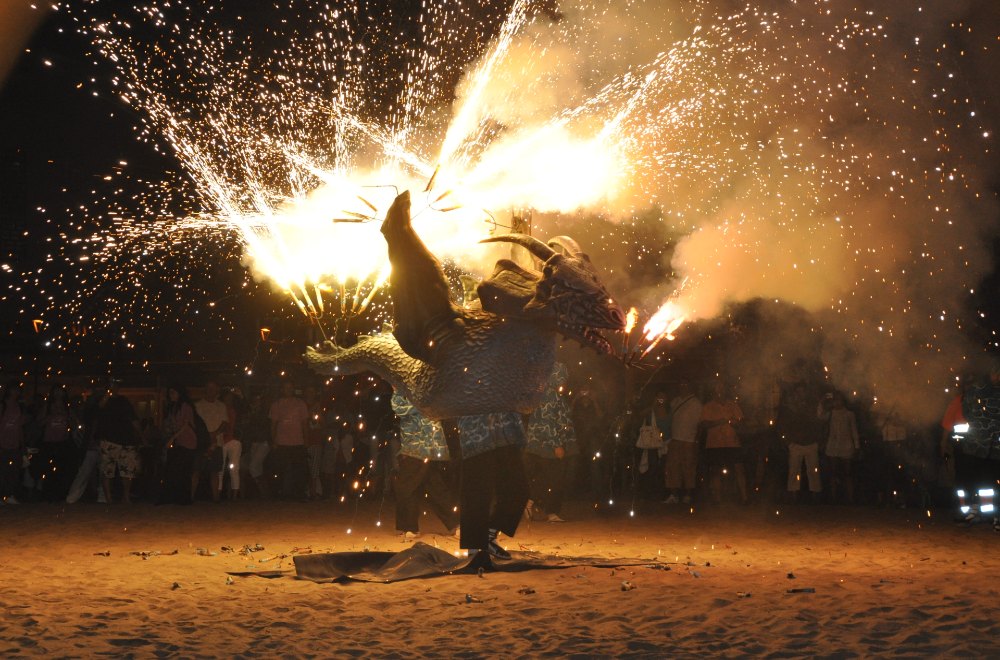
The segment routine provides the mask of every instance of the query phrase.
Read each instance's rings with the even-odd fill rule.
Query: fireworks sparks
[[[960,72],[971,28],[958,13],[907,6],[876,11],[809,2],[720,10],[714,3],[561,2],[558,15],[537,11],[532,3],[432,2],[401,11],[388,2],[380,17],[362,15],[356,4],[300,1],[247,17],[237,3],[169,3],[125,8],[110,2],[65,3],[63,13],[116,69],[110,91],[145,118],[138,138],[177,160],[182,172],[139,187],[123,162],[91,202],[74,209],[40,211],[50,221],[60,215],[60,241],[45,260],[72,264],[71,271],[20,273],[57,310],[34,307],[24,317],[42,316],[53,334],[82,320],[132,335],[196,313],[196,291],[236,247],[248,267],[312,319],[384,312],[377,292],[387,276],[385,248],[377,227],[397,188],[412,190],[416,228],[433,251],[472,271],[494,261],[477,243],[512,206],[566,214],[590,209],[619,220],[659,205],[665,239],[642,248],[645,261],[668,260],[678,278],[690,278],[684,292],[669,298],[669,282],[646,291],[640,309],[657,309],[638,340],[645,355],[677,328],[671,324],[715,317],[730,304],[759,298],[792,302],[816,314],[840,354],[869,344],[875,353],[908,365],[912,351],[952,365],[967,354],[949,339],[964,330],[957,292],[975,290],[986,265],[977,217],[990,217],[983,198],[980,159],[989,155],[995,130]],[[628,222],[589,247],[600,264],[627,271],[637,267],[615,259],[631,234]],[[226,296],[255,289],[230,268]],[[51,339],[62,349],[71,341],[67,331]],[[585,234],[589,228],[577,220],[568,233]],[[854,382],[869,382],[870,374],[852,373]]]

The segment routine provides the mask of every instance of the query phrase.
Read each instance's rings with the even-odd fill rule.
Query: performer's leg
[[[487,453],[494,455],[493,466],[494,478],[496,486],[496,502],[489,527],[500,531],[509,536],[514,536],[529,497],[529,485],[525,473],[523,461],[523,450],[516,446],[505,446]]]
[[[419,531],[419,519],[420,489],[427,470],[424,461],[408,456],[399,456],[399,466],[395,481],[396,509],[396,530],[402,532],[411,532],[415,533]]]
[[[486,550],[489,544],[490,508],[493,496],[496,476],[494,469],[493,451],[469,458],[463,459],[460,480],[460,518],[461,530],[460,547],[472,550]],[[520,506],[523,510],[524,503]],[[522,513],[518,511],[518,517]]]
[[[433,461],[426,464],[427,469],[424,481],[431,506],[447,530],[451,531],[460,524],[457,509],[457,502],[452,489],[449,485],[444,472],[446,463],[442,461]]]

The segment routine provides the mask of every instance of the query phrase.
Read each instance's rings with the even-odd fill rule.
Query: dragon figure
[[[448,284],[439,262],[423,243],[411,225],[409,192],[404,192],[395,199],[381,227],[392,268],[390,284],[394,307],[393,331],[359,338],[355,345],[344,348],[328,342],[318,350],[309,348],[305,358],[313,370],[324,375],[372,372],[387,381],[427,417],[434,420],[500,412],[529,413],[539,404],[554,363],[557,334],[562,334],[607,355],[613,348],[598,330],[622,330],[626,324],[625,314],[601,283],[588,257],[571,238],[559,237],[546,243],[525,234],[511,234],[489,238],[482,242],[510,242],[526,248],[542,264],[541,273],[522,267],[508,259],[499,259],[492,275],[477,286],[478,302],[462,307],[451,301]]]

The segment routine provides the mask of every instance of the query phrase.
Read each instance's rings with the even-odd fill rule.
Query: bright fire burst
[[[184,176],[160,177],[136,193],[136,174],[121,162],[88,204],[41,210],[45,222],[59,227],[58,246],[4,295],[26,300],[21,281],[39,291],[40,304],[24,303],[23,318],[45,317],[48,342],[66,348],[65,328],[84,320],[109,328],[132,348],[137,331],[194,315],[199,275],[230,256],[225,241],[234,237],[252,273],[291,293],[308,314],[385,313],[374,290],[387,277],[385,247],[377,225],[398,189],[412,191],[416,227],[434,252],[472,271],[494,261],[476,241],[506,222],[512,207],[570,214],[567,233],[582,235],[597,225],[592,212],[622,222],[585,245],[599,265],[618,274],[636,261],[663,263],[667,243],[676,246],[665,269],[691,281],[685,292],[670,298],[672,282],[664,275],[644,313],[668,299],[691,321],[723,314],[727,303],[760,300],[791,302],[813,313],[855,382],[932,382],[924,367],[940,371],[966,360],[964,293],[976,288],[989,261],[981,246],[994,214],[984,187],[996,127],[966,73],[991,52],[969,10],[909,3],[858,6],[824,1],[732,3],[629,0],[371,2],[297,0],[265,6],[240,1],[131,3],[82,0],[59,4],[67,23],[83,32],[115,70],[110,89],[144,119],[138,137],[177,160]],[[636,246],[633,220],[652,206],[663,233]],[[86,93],[106,94],[105,83],[79,79]],[[48,277],[48,259],[73,265]]]

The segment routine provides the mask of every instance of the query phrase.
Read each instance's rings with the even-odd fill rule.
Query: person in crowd
[[[113,480],[117,472],[122,484],[122,501],[127,504],[131,503],[131,488],[140,466],[138,446],[140,441],[138,419],[130,401],[118,392],[117,385],[113,384],[109,387],[107,398],[100,405],[97,415],[95,433],[100,444],[102,484],[106,502],[112,503],[111,489]]]
[[[325,440],[321,477],[323,484],[323,491],[327,499],[338,498],[342,500],[347,496],[348,473],[354,471],[354,435],[346,411],[335,407],[327,412],[327,422],[328,434]]]
[[[457,499],[449,484],[447,469],[450,458],[447,445],[441,425],[424,417],[410,402],[398,394],[394,394],[391,401],[392,408],[398,419],[399,427],[399,450],[394,482],[396,501],[396,530],[409,539],[417,538],[420,533],[419,524],[422,504],[425,499],[451,535],[458,529]]]
[[[776,493],[785,491],[787,451],[784,445],[777,442],[774,426],[780,397],[780,388],[777,381],[759,372],[741,381],[740,406],[744,413],[744,420],[740,426],[740,440],[743,447],[744,460],[748,474],[748,489],[751,495],[771,500]]]
[[[776,422],[776,426],[779,436],[788,448],[789,464],[787,486],[790,499],[794,502],[798,500],[802,484],[801,470],[804,463],[807,477],[809,490],[813,498],[817,499],[822,490],[819,463],[819,443],[823,436],[822,424],[816,414],[818,399],[804,380],[796,379],[786,384],[783,389]]]
[[[142,466],[141,477],[141,487],[144,494],[157,494],[164,477],[164,472],[166,456],[166,449],[160,429],[151,417],[146,416],[141,419],[139,432],[140,438],[139,450],[140,454],[140,462]]]
[[[579,464],[580,478],[586,486],[587,490],[596,501],[601,489],[601,480],[599,456],[606,435],[604,411],[598,399],[589,386],[584,386],[578,392],[572,404],[572,413],[574,433],[578,443],[581,458]]]
[[[24,427],[27,421],[20,402],[21,387],[14,385],[8,385],[0,402],[0,504],[20,504],[16,494],[19,488],[19,481],[25,448]]]
[[[247,471],[257,491],[258,496],[266,498],[271,495],[270,483],[264,466],[270,452],[271,438],[271,422],[268,415],[269,407],[264,394],[257,394],[251,398],[247,413],[243,418],[241,438],[248,449]]]
[[[860,448],[860,441],[855,414],[847,408],[843,395],[837,391],[826,396],[819,406],[818,415],[827,425],[827,435],[824,452],[828,460],[829,469],[828,480],[831,502],[837,502],[842,495],[847,504],[854,504],[854,483],[852,471],[852,463]]]
[[[304,398],[308,413],[308,420],[306,438],[306,450],[309,474],[308,493],[309,500],[322,498],[323,488],[321,477],[324,442],[324,431],[325,411],[316,386],[305,387]]]
[[[167,458],[163,485],[158,503],[191,504],[193,500],[191,490],[192,473],[194,472],[198,441],[195,426],[195,411],[185,387],[175,384],[167,388],[167,401],[164,412],[163,433],[167,447]]]
[[[96,426],[97,414],[101,404],[108,395],[107,392],[95,392],[90,395],[84,404],[80,412],[78,426],[82,428],[82,444],[85,451],[83,459],[77,470],[76,475],[69,489],[66,499],[66,504],[73,504],[77,502],[84,496],[91,481],[99,471],[100,459],[100,445],[96,432]],[[97,503],[105,503],[104,488],[98,488]]]
[[[224,465],[222,448],[226,441],[227,429],[229,421],[228,411],[225,403],[219,397],[221,391],[217,382],[211,380],[206,383],[204,390],[204,397],[195,403],[195,411],[204,423],[211,439],[210,446],[205,449],[204,453],[197,456],[191,484],[191,499],[196,498],[201,475],[206,472],[211,476],[212,500],[218,502],[221,496],[221,484]]]
[[[565,364],[556,362],[550,375],[542,401],[530,415],[526,431],[525,466],[529,478],[531,497],[524,511],[529,518],[538,517],[534,507],[539,507],[545,511],[547,522],[565,522],[561,516],[567,478],[579,453],[573,431],[570,409],[564,395],[569,374]]]
[[[271,405],[269,416],[271,423],[272,451],[279,480],[278,489],[281,497],[299,500],[305,499],[308,482],[308,469],[305,442],[308,426],[308,410],[304,401],[295,395],[294,383],[286,379],[282,384],[282,396]]]
[[[911,492],[911,486],[908,470],[909,445],[911,444],[911,432],[903,418],[894,408],[880,416],[881,453],[880,462],[880,477],[877,491],[880,504],[902,508],[906,508]]]
[[[638,469],[631,473],[635,480],[635,487],[644,498],[654,499],[662,499],[664,487],[663,476],[666,451],[670,438],[670,422],[669,399],[665,390],[659,389],[654,392],[650,405],[644,407],[636,419],[631,420],[634,429],[628,434],[630,438],[638,438],[642,426],[653,425],[659,433],[662,441],[661,447],[657,450],[634,447],[632,453],[634,457],[633,465]],[[637,440],[631,444],[636,444]]]
[[[73,423],[65,389],[56,384],[50,390],[40,414],[39,420],[42,433],[40,451],[35,462],[36,470],[36,484],[42,487],[44,497],[50,501],[63,501],[67,495],[77,452],[71,437]]]
[[[968,422],[964,415],[963,408],[963,400],[965,392],[964,383],[959,383],[955,395],[949,403],[941,422],[941,433],[938,444],[938,453],[940,468],[940,481],[943,487],[949,490],[953,487],[956,481],[956,459],[955,444],[952,437],[956,435],[956,428],[967,428]]]
[[[705,448],[705,455],[711,495],[714,503],[721,503],[722,495],[722,477],[732,471],[735,477],[738,495],[742,504],[748,502],[745,471],[740,441],[735,427],[743,421],[743,414],[736,401],[727,396],[725,385],[721,380],[715,380],[712,386],[710,400],[703,405],[702,410],[701,421],[706,433]]]
[[[358,442],[367,448],[368,467],[366,480],[370,482],[369,492],[379,492],[388,486],[387,476],[390,465],[389,456],[389,443],[395,418],[391,408],[391,389],[386,382],[373,378],[362,393],[360,404],[360,411],[364,425],[364,432],[358,429],[357,438]]]
[[[670,426],[668,436],[669,440],[665,461],[665,484],[670,494],[664,503],[671,504],[681,503],[690,504],[696,487],[699,430],[702,414],[702,404],[689,380],[683,379],[678,384],[677,395],[671,400],[669,412]]]
[[[215,476],[215,497],[216,501],[220,500],[226,471],[229,475],[229,500],[236,500],[240,498],[242,445],[237,432],[238,428],[238,396],[234,391],[230,390],[223,395],[222,400],[226,409],[226,423],[219,433],[222,435],[221,458],[222,469]]]

